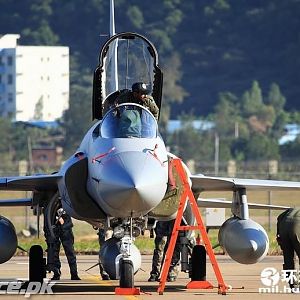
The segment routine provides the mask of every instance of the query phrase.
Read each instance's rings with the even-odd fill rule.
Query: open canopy
[[[135,33],[126,32],[114,35],[104,45],[101,50],[99,58],[99,64],[94,73],[93,92],[93,118],[101,119],[103,115],[103,109],[106,99],[112,94],[124,89],[131,89],[132,84],[136,82],[142,82],[146,84],[157,105],[160,110],[161,104],[163,77],[162,73],[158,66],[158,55],[156,50],[152,43],[143,36]]]

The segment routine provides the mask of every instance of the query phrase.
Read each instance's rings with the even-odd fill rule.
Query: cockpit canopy
[[[114,35],[104,45],[101,50],[99,58],[99,64],[94,73],[93,92],[93,118],[101,119],[104,113],[103,110],[106,101],[111,98],[110,96],[121,90],[127,89],[131,89],[132,85],[137,82],[142,82],[146,84],[159,109],[161,106],[163,76],[158,64],[158,54],[153,44],[143,36],[136,33],[127,32]]]
[[[140,105],[128,103],[125,103],[114,108],[107,112],[102,121],[100,129],[100,136],[103,138],[155,138],[157,135],[157,123],[154,117],[147,109]]]

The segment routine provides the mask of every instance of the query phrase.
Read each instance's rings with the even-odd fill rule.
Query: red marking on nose
[[[96,161],[100,158],[102,158],[106,156],[111,153],[111,152],[115,150],[115,147],[112,147],[108,152],[100,154],[101,155],[96,156],[93,158],[92,159],[92,163],[98,162]]]

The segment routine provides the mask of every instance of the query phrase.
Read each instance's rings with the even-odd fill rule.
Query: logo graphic
[[[280,275],[278,271],[274,268],[272,267],[268,267],[264,269],[263,269],[261,273],[261,279],[262,283],[266,286],[274,286],[278,284],[280,279]]]
[[[0,283],[0,295],[5,294],[23,294],[25,298],[27,298],[34,294],[53,294],[52,287],[55,283],[56,282],[51,282],[47,279],[45,279],[42,283],[40,282],[28,282],[28,284],[23,284],[25,283],[21,281],[1,282]]]

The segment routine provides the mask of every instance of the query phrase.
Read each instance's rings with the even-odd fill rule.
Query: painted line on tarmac
[[[86,279],[97,283],[101,285],[106,285],[113,286],[113,282],[109,280],[102,280],[100,279],[100,275],[90,275],[85,277]]]

